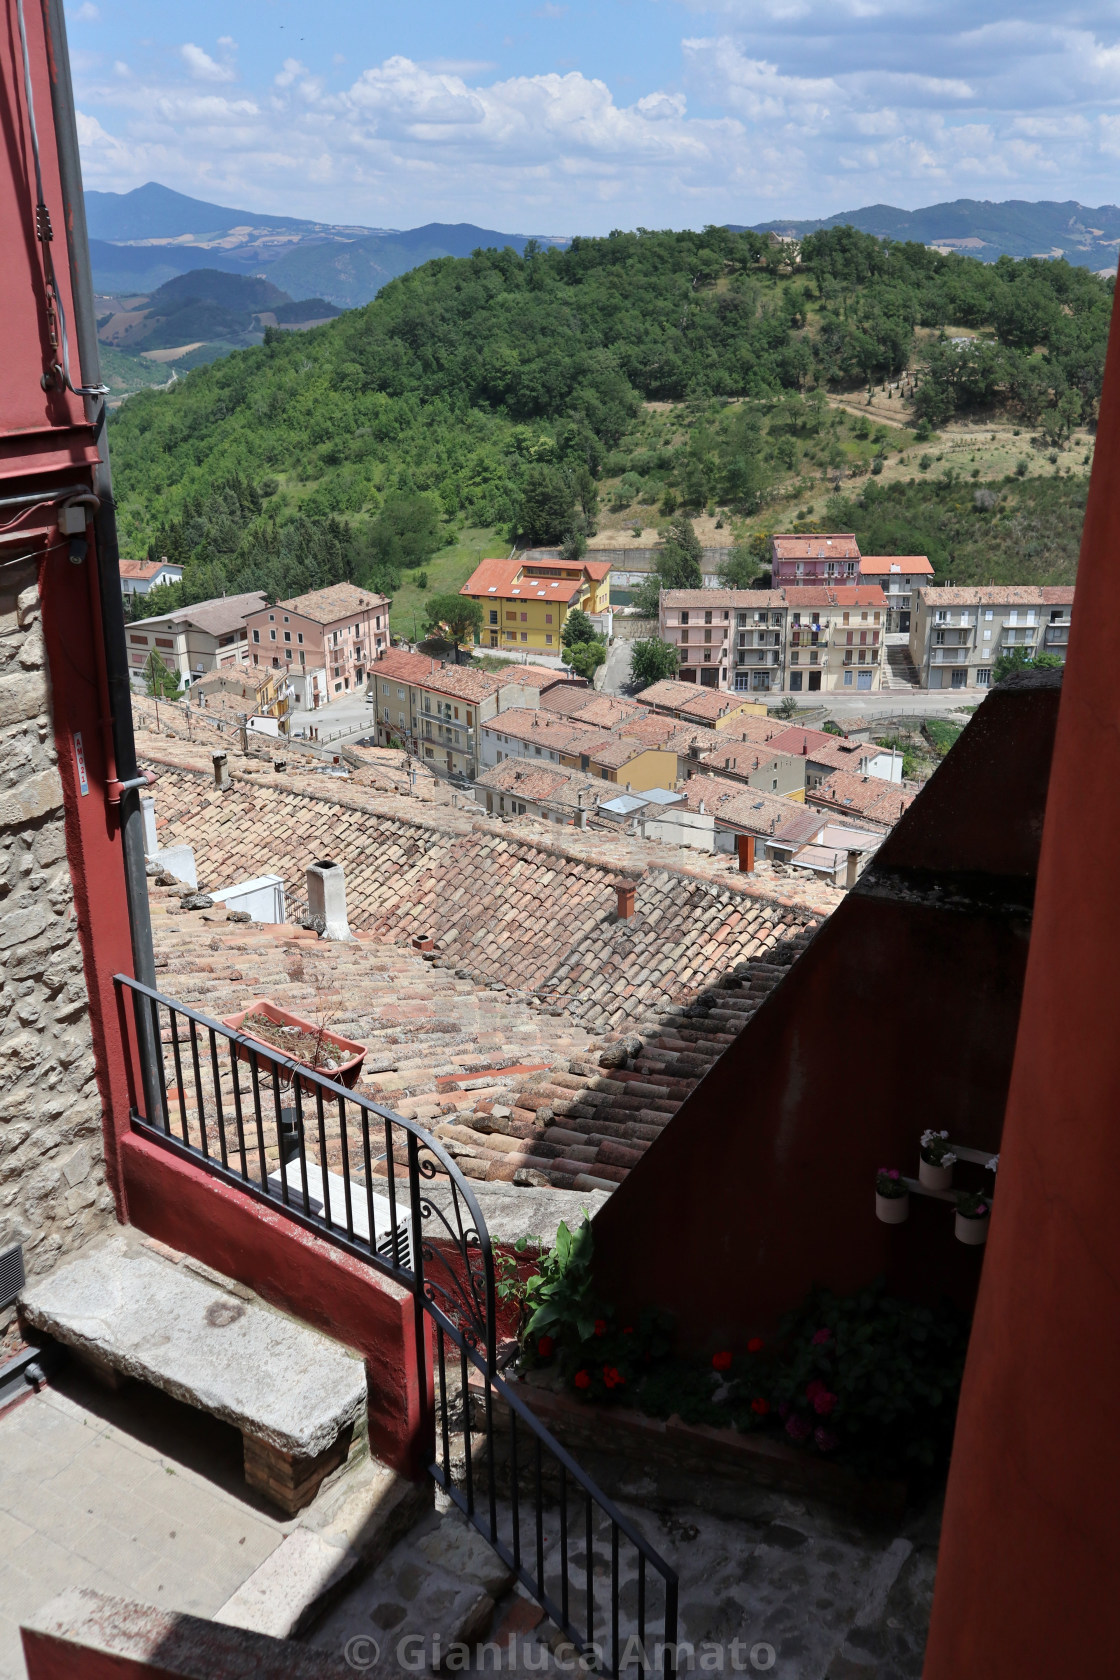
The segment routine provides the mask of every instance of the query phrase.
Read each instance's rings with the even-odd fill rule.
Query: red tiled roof
[[[342,582],[286,600],[277,602],[277,607],[320,624],[330,624],[338,620],[344,620],[354,613],[370,610],[379,611],[386,609],[390,604],[387,597],[374,591],[366,590],[347,582]]]
[[[148,581],[165,569],[174,570],[182,574],[183,567],[164,558],[158,561],[140,561],[124,559],[119,559],[119,573],[121,578],[138,581]]]
[[[802,609],[807,606],[826,606],[847,608],[860,607],[886,608],[887,600],[880,586],[872,585],[802,585],[789,594],[789,605]]]
[[[921,556],[862,556],[860,563],[860,576],[887,575],[894,573],[910,575],[933,575],[933,566],[926,556]]]
[[[772,551],[775,558],[796,560],[823,557],[827,559],[861,559],[860,552],[853,533],[809,533],[805,534],[774,534],[772,538]]]
[[[962,605],[966,606],[1003,605],[1046,605],[1072,604],[1074,597],[1074,587],[1002,585],[1004,586],[956,587],[942,586],[925,588],[920,591],[920,599],[932,606]]]
[[[805,797],[808,803],[820,809],[839,812],[891,827],[914,801],[915,794],[879,778],[838,769]]]

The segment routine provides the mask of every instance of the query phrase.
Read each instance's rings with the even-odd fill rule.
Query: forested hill
[[[192,565],[196,588],[317,583],[327,570],[389,552],[374,528],[387,511],[407,524],[406,502],[422,504],[427,519],[516,527],[535,537],[558,537],[568,508],[576,521],[593,516],[596,479],[644,400],[750,399],[750,415],[728,441],[708,493],[739,512],[762,492],[751,459],[761,446],[753,418],[823,388],[853,390],[921,363],[915,416],[934,426],[967,409],[1009,408],[1026,423],[1069,428],[1092,417],[1099,392],[1112,287],[1092,273],[1060,262],[982,263],[839,228],[809,236],[793,269],[762,235],[717,229],[576,239],[567,250],[487,251],[434,261],[391,282],[371,304],[307,334],[269,334],[265,344],[196,370],[168,392],[139,393],[112,420],[112,446],[126,551],[175,551]],[[281,547],[291,558],[278,582],[266,569]]]

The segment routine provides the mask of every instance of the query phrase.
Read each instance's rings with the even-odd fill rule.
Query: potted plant
[[[290,1011],[268,998],[257,998],[250,1001],[243,1010],[223,1019],[223,1025],[272,1049],[330,1079],[352,1089],[356,1083],[366,1054],[366,1046],[330,1029],[330,1013],[320,1009],[318,1020],[309,1020]],[[311,1081],[300,1081],[306,1092],[315,1090]],[[248,1059],[248,1052],[240,1048],[241,1059]]]
[[[905,1180],[897,1169],[884,1169],[878,1171],[876,1179],[876,1212],[878,1219],[885,1223],[895,1224],[905,1222],[909,1213],[909,1191]]]
[[[921,1135],[920,1146],[919,1180],[924,1187],[935,1190],[948,1190],[952,1181],[952,1169],[957,1157],[948,1148],[948,1131],[938,1132],[928,1129]]]
[[[956,1198],[955,1233],[957,1240],[969,1245],[980,1245],[986,1242],[988,1231],[991,1201],[989,1196],[982,1192],[959,1192]]]

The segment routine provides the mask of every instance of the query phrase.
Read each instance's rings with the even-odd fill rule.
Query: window
[[[984,687],[991,685],[992,669],[982,667],[977,670],[976,677],[977,685]]]
[[[991,622],[993,619],[993,611],[990,609],[986,609],[984,613],[984,618],[986,622]]]
[[[852,686],[853,678],[853,673],[849,670],[845,670],[843,677],[844,686]]]
[[[803,683],[803,675],[799,672],[793,672],[790,677],[790,687],[791,691],[796,692],[802,691]]]
[[[304,640],[303,633],[297,632],[297,643],[302,645]]]
[[[706,625],[712,623],[712,610],[705,610],[704,621]]]
[[[546,645],[552,645],[553,641],[553,635],[550,633],[546,633],[545,637]]]
[[[292,651],[289,647],[285,649],[285,657],[287,661],[291,661],[292,657]]]
[[[258,644],[260,640],[260,630],[255,628],[253,631],[253,641]]]
[[[704,636],[705,643],[711,643],[712,637],[712,633],[710,629],[705,629]]]
[[[468,726],[472,724],[472,711],[468,708],[465,713],[465,720]]]
[[[520,639],[522,643],[526,643],[528,639],[527,633],[523,631],[520,634]]]
[[[511,611],[507,610],[505,616],[507,622],[516,622],[517,618],[516,611]]]
[[[680,612],[680,625],[686,625],[689,623],[689,613],[686,609]]]
[[[404,727],[405,719],[403,712],[398,712],[398,725],[402,728]],[[388,709],[386,709],[386,717],[388,720]]]
[[[398,700],[405,698],[404,697],[404,689],[398,686],[396,692]]]
[[[273,613],[269,613],[269,622],[275,622],[275,616]]]
[[[527,623],[527,612],[521,612],[520,617],[520,623]]]
[[[792,650],[790,656],[790,660],[791,664],[795,665],[799,663],[800,655],[798,650]]]
[[[499,617],[497,610],[490,609],[489,614],[489,624],[494,625],[498,625]]]
[[[983,639],[988,642],[992,636],[992,632],[989,630],[985,630],[983,633]]]
[[[772,781],[772,792],[778,792],[778,780],[775,776]]]
[[[274,630],[270,630],[269,635],[271,640],[274,641],[276,640],[276,631]]]
[[[291,640],[291,631],[284,631],[284,641],[289,644]]]

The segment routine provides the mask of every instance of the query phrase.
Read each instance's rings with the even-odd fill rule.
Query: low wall
[[[353,1348],[365,1359],[369,1389],[369,1432],[371,1449],[383,1463],[415,1480],[424,1472],[425,1433],[430,1427],[432,1396],[422,1393],[417,1366],[413,1298],[410,1292],[271,1209],[135,1133],[122,1139],[121,1158],[131,1223],[156,1238],[246,1285],[272,1304]]]

